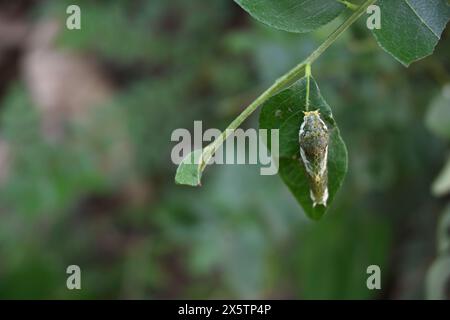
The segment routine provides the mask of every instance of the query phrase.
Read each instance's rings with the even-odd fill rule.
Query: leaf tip
[[[175,183],[181,185],[186,185],[196,187],[201,185],[201,176],[202,174],[200,166],[199,160],[202,154],[202,149],[196,150],[186,156],[180,164],[176,172],[175,179]]]

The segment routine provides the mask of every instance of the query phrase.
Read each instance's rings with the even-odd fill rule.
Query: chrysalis
[[[304,112],[304,116],[299,133],[300,155],[309,179],[310,191],[310,196],[313,202],[314,207],[319,204],[326,206],[328,198],[328,178],[327,165],[328,151],[329,133],[326,125],[320,116],[319,110],[314,111]]]

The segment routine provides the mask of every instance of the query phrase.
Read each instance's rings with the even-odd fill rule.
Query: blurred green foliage
[[[60,47],[90,54],[103,64],[118,87],[114,101],[93,117],[87,127],[73,129],[64,145],[54,145],[45,140],[39,130],[39,115],[22,84],[12,85],[1,103],[0,136],[10,144],[15,156],[8,181],[1,189],[0,258],[0,298],[317,298],[423,298],[424,271],[433,255],[435,223],[443,204],[430,195],[430,185],[443,163],[446,146],[424,127],[425,109],[448,78],[450,42],[442,41],[433,56],[406,69],[377,48],[363,21],[357,24],[317,62],[312,73],[321,84],[322,94],[331,105],[349,150],[349,174],[327,218],[318,223],[309,222],[277,176],[260,176],[257,166],[216,166],[207,169],[203,188],[196,190],[174,185],[173,178],[177,166],[170,162],[171,132],[178,127],[193,128],[193,120],[203,119],[205,128],[223,128],[258,92],[299,61],[326,37],[337,21],[309,35],[293,35],[271,30],[252,20],[234,2],[225,0],[125,1],[88,1],[82,4],[82,31],[63,30],[58,42]],[[132,148],[132,167],[114,174],[105,171],[99,158],[104,152],[101,146],[116,143],[118,139],[111,130],[91,135],[104,125],[105,116],[126,126]],[[56,17],[64,21],[67,1],[47,1],[36,5],[35,18]],[[66,266],[78,264],[82,271],[82,291],[66,290]],[[366,289],[367,266],[379,264],[383,276],[381,293]],[[128,198],[123,186],[136,177],[145,187],[145,200],[135,203]],[[256,127],[257,114],[244,125]]]
[[[426,295],[427,299],[434,299],[448,300],[450,297],[450,266],[450,206],[448,205],[443,211],[437,229],[437,235],[436,240],[437,244],[436,257],[434,262],[429,268],[426,280]],[[449,110],[450,102],[450,86],[448,83],[443,89],[441,94],[433,99],[426,117],[426,123],[429,130],[441,138],[449,141],[450,135],[448,131],[448,126],[450,123],[450,114]],[[450,159],[446,164],[433,183],[432,187],[432,191],[435,196],[444,196],[450,194]]]
[[[6,108],[2,112],[2,136],[10,143],[14,154],[12,170],[9,180],[1,195],[8,208],[27,214],[34,214],[63,210],[79,197],[90,192],[95,192],[108,186],[107,177],[101,175],[95,163],[95,152],[93,147],[81,146],[74,144],[67,144],[62,147],[58,145],[53,145],[43,140],[40,132],[39,115],[30,102],[22,87],[13,87],[5,101]]]

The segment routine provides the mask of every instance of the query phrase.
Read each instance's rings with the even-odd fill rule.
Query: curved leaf
[[[427,299],[432,300],[448,300],[449,298],[446,292],[446,288],[447,288],[449,284],[450,272],[450,256],[442,256],[435,261],[430,268],[427,274],[426,281],[426,289]]]
[[[450,139],[450,84],[447,84],[443,89],[441,94],[434,99],[431,104],[428,110],[426,115],[425,122],[429,130],[440,137],[446,139]]]
[[[202,176],[201,163],[202,149],[198,149],[188,154],[182,161],[177,169],[175,178],[175,182],[178,184],[194,186],[201,186],[201,174]]]
[[[435,180],[432,185],[432,192],[434,196],[443,196],[449,193],[450,193],[450,159],[449,159],[444,167]]]
[[[449,205],[445,210],[441,218],[438,229],[438,256],[434,263],[431,266],[427,273],[426,282],[426,290],[427,298],[433,300],[448,300],[448,287],[450,283],[450,209]]]
[[[330,134],[328,152],[328,186],[329,196],[327,206],[318,205],[314,207],[310,195],[310,189],[306,172],[300,158],[299,131],[305,109],[307,78],[302,78],[290,87],[269,99],[263,106],[260,116],[260,128],[267,129],[279,129],[279,148],[280,163],[279,174],[309,217],[316,220],[320,219],[329,207],[342,183],[347,171],[348,156],[346,147],[341,137],[330,108],[321,95],[318,87],[314,80],[310,78],[310,110],[319,110],[322,117],[328,128]],[[268,140],[268,147],[271,151],[271,142]]]
[[[450,17],[450,7],[447,3],[447,0],[378,0],[376,4],[380,7],[381,13],[381,29],[374,29],[373,33],[380,46],[399,61],[406,66],[429,55],[433,52]]]
[[[439,223],[437,235],[438,249],[438,254],[443,255],[450,255],[450,205],[448,205],[444,211],[441,218]]]
[[[245,0],[234,0],[254,18],[274,28],[292,32],[305,33],[316,29],[328,23],[334,19],[345,9],[345,5],[335,0]]]

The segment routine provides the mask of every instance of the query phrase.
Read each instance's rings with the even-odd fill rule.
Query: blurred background
[[[313,72],[326,100],[331,105],[349,151],[349,174],[331,210],[320,223],[308,220],[278,176],[259,176],[259,165],[217,165],[206,170],[201,189],[174,184],[175,166],[170,159],[172,131],[177,128],[193,129],[193,120],[203,120],[203,128],[224,128],[238,113],[274,80],[308,55],[340,23],[340,19],[314,33],[301,35],[272,30],[253,20],[231,0],[112,0],[80,2],[82,30],[66,29],[66,8],[75,1],[0,0],[0,298],[79,299],[93,298],[156,299],[166,298],[389,299],[426,298],[427,271],[439,258],[438,222],[450,198],[450,166],[446,176],[439,175],[448,158],[450,131],[450,89],[443,89],[450,80],[450,34],[448,27],[434,55],[405,68],[377,47],[362,18],[315,63]],[[66,289],[66,267],[73,264],[81,266],[82,290]],[[375,264],[382,268],[382,290],[367,290],[367,266]],[[257,111],[243,126],[257,128]],[[449,298],[450,284],[442,282]],[[449,237],[450,227],[443,234]]]

